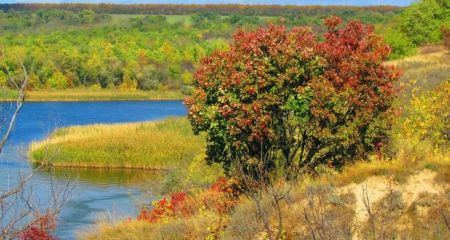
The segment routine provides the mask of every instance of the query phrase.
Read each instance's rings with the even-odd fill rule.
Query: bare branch
[[[6,131],[1,138],[0,145],[0,152],[2,152],[3,148],[9,137],[10,136],[16,122],[17,117],[25,101],[26,92],[27,88],[28,80],[28,73],[25,66],[21,63],[22,67],[23,75],[21,78],[19,86],[18,84],[17,84],[15,79],[9,71],[7,69],[9,80],[16,88],[18,92],[18,97],[16,101],[16,107],[10,121]]]

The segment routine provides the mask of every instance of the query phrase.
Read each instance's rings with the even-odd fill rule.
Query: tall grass
[[[104,89],[82,88],[76,88],[78,89],[56,90],[44,90],[28,91],[26,99],[28,101],[99,101],[122,100],[178,100],[183,98],[183,94],[178,91],[146,91],[136,90],[114,89]],[[17,99],[17,92],[13,90],[1,88],[0,91],[0,100],[7,101],[11,101]]]
[[[124,124],[76,126],[58,129],[46,139],[38,142],[33,142],[30,146],[29,154],[32,162],[47,163],[57,166],[112,168],[168,169],[186,168],[193,158],[204,150],[205,144],[203,137],[193,135],[188,121],[184,118],[170,118],[156,122],[132,123]]]
[[[136,240],[159,239],[170,239],[174,240],[179,239],[218,239],[216,238],[211,238],[210,232],[209,228],[221,220],[216,214],[209,212],[205,212],[193,218],[175,220],[168,223],[151,224],[151,225],[144,221],[132,221],[125,223],[106,224],[108,223],[98,224],[92,232],[82,232],[78,234],[78,239],[95,240],[130,239]]]

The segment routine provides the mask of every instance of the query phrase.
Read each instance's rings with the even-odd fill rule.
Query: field
[[[119,24],[124,22],[122,21],[127,21],[131,18],[141,18],[147,16],[158,16],[156,15],[135,14],[110,14],[111,18],[112,16],[111,22],[107,23],[110,24]],[[189,25],[192,24],[191,19],[191,15],[159,15],[166,18],[168,23],[184,23]]]

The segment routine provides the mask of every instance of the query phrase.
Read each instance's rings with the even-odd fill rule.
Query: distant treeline
[[[9,80],[9,74],[20,74],[22,62],[29,70],[29,89],[93,87],[106,88],[135,88],[143,90],[180,90],[186,93],[190,93],[193,74],[201,59],[215,51],[228,48],[228,43],[236,29],[253,30],[268,23],[283,24],[289,28],[296,26],[310,26],[319,38],[326,29],[323,24],[324,19],[332,15],[340,16],[344,21],[357,20],[374,25],[377,32],[382,35],[392,48],[392,58],[398,58],[412,54],[416,48],[425,44],[438,44],[442,42],[441,28],[450,29],[450,7],[442,0],[424,0],[407,8],[387,6],[362,7],[344,6],[263,6],[233,5],[148,5],[82,4],[0,4],[0,87],[13,87]]]
[[[160,12],[143,16],[130,14],[109,14],[103,6],[125,6],[121,5],[92,5],[70,4],[65,5],[49,4],[23,4],[24,8],[10,8],[0,12],[0,54],[0,87],[12,87],[7,74],[19,74],[22,62],[30,71],[29,84],[30,89],[94,87],[109,88],[135,88],[143,90],[180,90],[187,93],[191,90],[192,74],[200,59],[219,49],[226,49],[229,41],[236,29],[253,30],[268,23],[284,24],[288,27],[303,25],[312,27],[319,36],[324,31],[323,20],[330,15],[339,15],[347,21],[354,19],[377,25],[386,25],[398,14],[391,12],[357,11],[359,12],[344,11],[328,14],[323,12],[309,16],[304,14],[296,15],[268,16],[239,14],[235,11],[225,16],[218,13],[207,11],[189,14],[182,10],[182,16],[167,14],[172,12]],[[79,6],[79,9],[63,9],[50,8],[63,6]],[[80,8],[83,6],[96,6],[96,9]]]
[[[300,6],[260,5],[217,4],[211,5],[195,5],[173,4],[132,4],[128,5],[118,4],[91,4],[70,3],[66,4],[0,4],[0,9],[4,11],[8,11],[12,9],[20,11],[28,10],[31,11],[42,9],[54,9],[74,11],[91,10],[97,13],[124,14],[135,14],[176,15],[206,13],[213,13],[221,15],[232,15],[236,14],[249,15],[275,16],[290,15],[288,16],[299,15],[304,15],[311,16],[319,15],[354,14],[360,12],[365,12],[369,11],[383,14],[390,13],[398,13],[402,11],[403,7],[391,6]]]

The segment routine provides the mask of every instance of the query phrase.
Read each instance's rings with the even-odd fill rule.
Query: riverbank
[[[183,94],[179,91],[147,91],[135,90],[113,89],[103,89],[81,88],[73,89],[58,90],[54,89],[44,90],[31,90],[27,92],[26,101],[36,102],[43,101],[118,101],[133,100],[137,101],[142,100],[152,100],[156,101],[163,100],[180,100],[184,98]],[[10,89],[1,88],[0,91],[0,101],[15,101],[17,98],[17,91]]]
[[[194,157],[204,151],[205,143],[203,137],[194,135],[186,118],[169,118],[164,120],[153,122],[118,124],[107,125],[101,124],[82,126],[74,126],[55,130],[48,138],[41,141],[31,143],[29,151],[30,158],[33,163],[64,167],[112,168],[148,169],[167,170],[182,168],[188,166]]]
[[[290,186],[291,190],[280,205],[286,239],[309,239],[310,235],[322,231],[333,239],[358,238],[371,239],[373,235],[383,233],[389,236],[426,236],[425,239],[446,239],[450,234],[446,228],[446,220],[449,216],[448,205],[448,195],[450,187],[450,176],[447,170],[450,166],[450,159],[440,154],[429,154],[426,159],[416,162],[406,159],[398,158],[394,160],[376,161],[359,161],[339,172],[330,169],[318,177],[306,176],[296,183]],[[112,222],[100,222],[92,231],[80,231],[77,239],[193,239],[197,238],[208,239],[219,235],[223,239],[256,239],[260,236],[266,236],[264,227],[256,217],[258,213],[255,207],[255,202],[243,196],[237,199],[230,200],[215,192],[208,189],[196,194],[188,196],[177,205],[181,209],[190,209],[189,215],[182,211],[167,214],[160,220],[147,219],[142,213],[138,218]],[[271,195],[262,194],[261,204],[268,214],[267,218],[271,225],[277,225],[277,212],[270,203]],[[218,207],[223,207],[224,202],[230,205],[231,210],[224,212],[217,211]],[[304,229],[311,228],[311,232]]]

